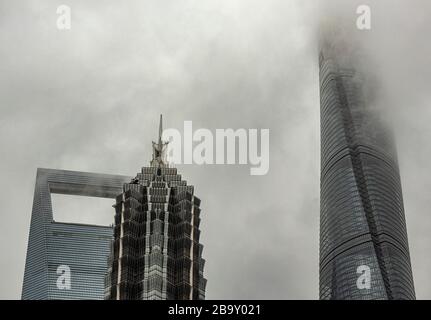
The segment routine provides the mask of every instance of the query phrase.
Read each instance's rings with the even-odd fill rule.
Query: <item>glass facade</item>
[[[54,221],[51,203],[51,193],[56,193],[113,198],[122,190],[122,186],[130,177],[47,169],[38,169],[35,190],[23,284],[22,299],[104,299],[104,277],[107,271],[107,260],[113,235],[113,228],[108,226],[100,226],[69,223],[59,223]]]
[[[194,195],[194,187],[188,184],[177,172],[177,168],[170,168],[165,160],[166,144],[161,141],[162,129],[162,119],[160,119],[159,138],[158,143],[153,142],[153,159],[150,167],[143,167],[140,173],[129,183],[124,184],[123,192],[116,197],[115,214],[114,240],[111,247],[111,253],[108,264],[105,298],[119,300],[200,300],[205,298],[206,279],[203,277],[204,261],[202,254],[203,247],[200,243],[200,199]]]
[[[118,196],[115,211],[114,241],[112,245],[112,255],[109,262],[109,272],[106,279],[106,299],[149,300],[163,300],[167,299],[184,300],[191,300],[204,299],[206,281],[203,277],[204,260],[202,256],[203,245],[199,243],[200,233],[199,227],[200,221],[200,201],[194,194],[194,188],[183,181],[175,168],[144,167],[132,182],[124,185],[124,192]]]
[[[103,299],[104,295],[104,276],[107,270],[106,265],[110,250],[110,241],[112,240],[113,232],[112,227],[60,223],[52,222],[49,227],[47,246],[48,258],[48,295],[49,299]],[[64,283],[60,277],[63,276],[62,266],[67,268],[67,272],[70,272],[70,281],[70,286],[65,288]]]
[[[365,98],[362,78],[355,70],[340,64],[337,55],[327,48],[320,53],[321,146],[321,200],[320,241],[320,299],[415,299],[415,295],[409,253],[400,179],[395,149],[392,136],[382,123],[376,111],[372,109]],[[357,269],[365,265],[370,271],[370,282],[367,288],[358,287],[357,281],[361,274]]]

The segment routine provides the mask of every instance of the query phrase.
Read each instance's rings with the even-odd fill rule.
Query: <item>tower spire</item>
[[[160,148],[162,144],[162,140],[163,126],[163,121],[162,114],[160,114],[159,130],[159,138],[158,143]]]
[[[158,141],[156,142],[153,141],[153,158],[151,162],[151,166],[159,167],[163,167],[167,165],[166,156],[166,151],[168,142],[163,142],[162,140],[163,128],[163,120],[162,113],[160,116]]]

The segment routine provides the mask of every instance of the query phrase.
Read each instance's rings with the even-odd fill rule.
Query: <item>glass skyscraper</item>
[[[391,133],[386,129],[376,111],[371,106],[364,93],[364,82],[361,77],[334,49],[327,45],[322,47],[320,55],[321,152],[320,267],[320,299],[415,299],[414,287],[410,260],[400,179],[395,149]]]
[[[157,143],[153,142],[153,157],[150,166],[142,168],[141,172],[129,183],[124,184],[122,193],[116,197],[114,235],[106,280],[105,299],[128,300],[191,300],[204,299],[206,280],[203,276],[204,260],[202,256],[203,245],[199,243],[200,233],[200,199],[194,195],[194,187],[187,184],[177,172],[176,168],[169,167],[166,160],[166,151],[167,143],[162,142],[162,117],[160,120],[159,139]]]
[[[51,193],[110,198],[114,198],[122,189],[123,183],[130,181],[131,177],[50,169],[38,169],[37,174],[30,228],[22,293],[22,299],[104,299],[104,278],[107,271],[107,264],[113,233],[113,228],[109,226],[103,226],[55,222],[52,210],[51,199]],[[105,212],[109,213],[110,207]]]

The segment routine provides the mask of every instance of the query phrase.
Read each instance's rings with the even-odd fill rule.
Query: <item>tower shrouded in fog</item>
[[[111,247],[111,255],[108,262],[108,273],[106,277],[105,299],[121,299],[141,300],[156,299],[161,300],[168,299],[185,300],[204,299],[206,280],[203,276],[204,260],[202,256],[203,245],[199,243],[200,233],[200,199],[194,196],[194,187],[187,184],[177,172],[177,168],[170,168],[166,160],[167,143],[162,141],[162,117],[161,115],[158,141],[153,143],[153,156],[149,167],[144,167],[130,183],[123,184],[123,193],[116,197],[115,213],[114,240]]]
[[[362,78],[348,63],[342,62],[336,50],[327,46],[322,46],[320,56],[321,151],[320,266],[320,299],[415,299],[414,287],[409,252],[401,186],[396,153],[391,134],[385,127],[376,112],[365,98]]]

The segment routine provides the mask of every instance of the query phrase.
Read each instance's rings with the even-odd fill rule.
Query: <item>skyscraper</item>
[[[128,299],[133,300],[170,299],[183,300],[204,299],[206,282],[203,276],[204,260],[202,256],[203,245],[199,242],[200,232],[199,228],[200,220],[200,199],[194,196],[194,188],[181,178],[176,169],[169,166],[166,160],[167,143],[162,141],[162,117],[160,117],[159,138],[157,143],[153,141],[153,156],[150,166],[142,168],[141,172],[129,183],[124,184],[122,193],[117,196],[115,207],[115,216],[114,239],[111,248],[111,254],[108,264],[108,272],[106,278],[105,298],[119,300]]]
[[[321,151],[320,268],[320,299],[415,299],[414,287],[409,252],[400,179],[395,149],[390,132],[383,125],[380,117],[372,107],[364,93],[364,83],[359,74],[331,47],[323,46],[320,56]]]
[[[32,212],[22,293],[22,299],[104,299],[104,278],[107,271],[106,263],[113,235],[113,228],[109,226],[90,225],[74,223],[62,223],[54,221],[54,216],[51,203],[51,193],[59,194],[114,198],[122,190],[122,186],[125,182],[130,181],[131,177],[123,176],[49,169],[38,169],[37,173]],[[105,212],[109,213],[109,207]]]

